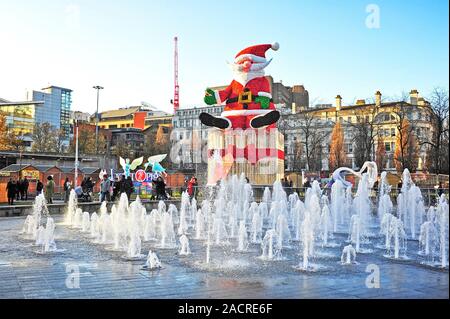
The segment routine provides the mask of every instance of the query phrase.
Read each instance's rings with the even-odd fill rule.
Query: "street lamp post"
[[[97,90],[97,99],[96,116],[96,120],[95,125],[96,123],[95,134],[95,145],[96,153],[98,153],[98,128],[99,116],[98,112],[99,106],[99,94],[100,90],[104,89],[104,87],[100,86],[93,86],[93,88]]]
[[[74,190],[77,186],[78,172],[78,121],[76,118],[75,123],[75,162],[74,181]]]

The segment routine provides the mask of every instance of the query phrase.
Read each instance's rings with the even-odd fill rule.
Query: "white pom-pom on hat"
[[[278,50],[279,48],[279,43],[278,42],[274,42],[271,47],[274,51]]]

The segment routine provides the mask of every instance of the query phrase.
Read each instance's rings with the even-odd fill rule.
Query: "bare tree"
[[[403,101],[399,101],[393,109],[395,116],[395,123],[397,135],[394,158],[395,165],[398,171],[400,172],[407,168],[413,173],[417,168],[418,156],[417,140],[415,134],[415,126],[412,117],[412,113],[411,106]]]
[[[98,134],[98,152],[96,149],[96,144],[95,135],[89,130],[79,130],[78,135],[78,153],[87,155],[98,154],[106,154],[108,150],[108,142],[104,134]],[[70,144],[69,151],[72,155],[75,151],[75,140],[73,139]]]
[[[279,125],[280,129],[284,131],[297,131],[299,136],[295,141],[294,156],[294,160],[295,162],[293,166],[298,168],[301,162],[301,158],[305,158],[305,168],[309,171],[321,171],[322,153],[323,153],[322,146],[328,138],[330,134],[330,132],[317,116],[314,113],[314,109],[293,114],[282,120]]]
[[[116,156],[119,156],[125,158],[133,158],[135,154],[134,150],[131,147],[129,143],[127,143],[124,137],[119,137],[116,142],[116,143],[112,148],[112,149],[111,153]]]
[[[355,112],[356,116],[356,121],[347,122],[352,129],[352,143],[354,144],[354,148],[353,152],[356,166],[361,168],[365,161],[373,161],[376,144],[376,141],[379,134],[379,122],[377,118],[378,109],[374,104],[366,107],[357,109]]]
[[[64,130],[62,129],[58,129],[54,131],[55,139],[55,150],[53,151],[60,153],[66,153],[67,151],[67,149],[65,147],[65,142],[67,141],[67,137]]]
[[[428,167],[430,172],[438,174],[444,173],[447,174],[449,173],[448,147],[449,143],[449,96],[447,90],[440,88],[434,88],[428,100],[431,106],[425,109],[433,128],[431,136],[429,135],[422,135],[419,141],[420,145],[424,145],[429,147],[428,158]]]
[[[57,146],[56,130],[50,123],[46,122],[44,123],[37,123],[35,124],[32,136],[33,141],[31,150],[34,152],[43,153],[49,153],[56,152]]]

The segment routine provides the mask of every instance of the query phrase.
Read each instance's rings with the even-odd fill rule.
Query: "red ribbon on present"
[[[253,145],[248,145],[244,148],[238,148],[234,145],[229,145],[227,149],[210,149],[208,155],[212,158],[214,151],[220,151],[220,155],[223,157],[227,154],[231,154],[234,159],[238,159],[245,158],[248,162],[252,164],[256,164],[260,160],[266,158],[277,158],[283,160],[285,159],[285,155],[283,150],[272,148],[257,148]]]

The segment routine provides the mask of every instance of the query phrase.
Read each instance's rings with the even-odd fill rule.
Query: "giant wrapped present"
[[[214,184],[228,175],[240,175],[243,173],[250,181],[253,185],[266,185],[273,184],[274,181],[279,180],[284,176],[284,136],[279,132],[277,128],[262,128],[260,129],[248,129],[244,130],[240,129],[225,130],[211,129],[208,135],[208,185]]]

